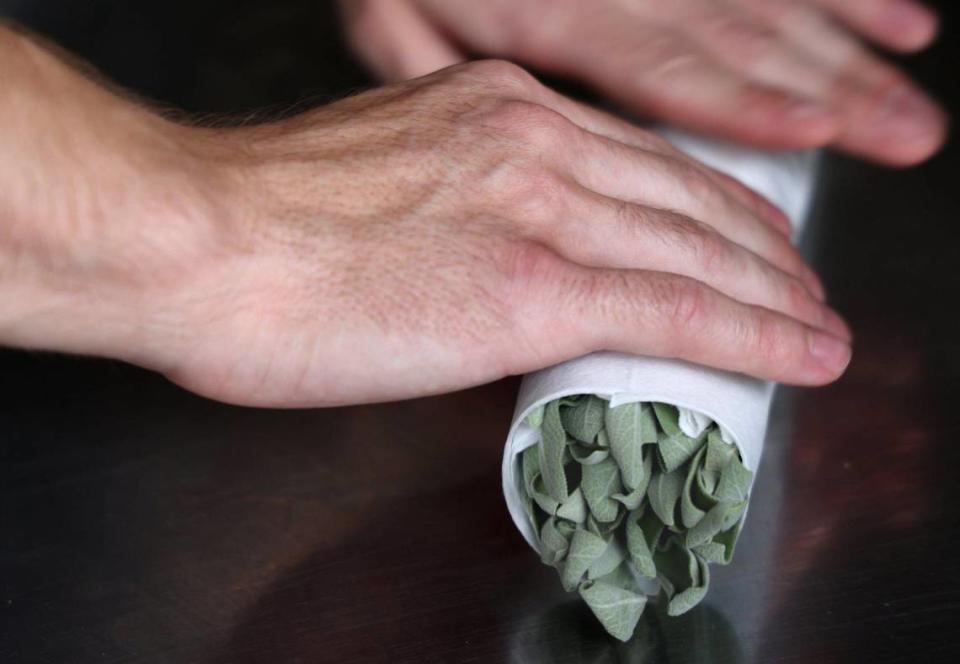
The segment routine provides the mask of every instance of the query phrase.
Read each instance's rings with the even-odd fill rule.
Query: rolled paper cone
[[[763,449],[775,384],[729,372],[712,369],[678,360],[647,357],[610,352],[598,352],[547,368],[524,377],[505,447],[502,468],[503,491],[510,514],[516,526],[531,547],[540,553],[539,539],[523,505],[520,454],[527,448],[539,442],[539,432],[524,421],[531,412],[553,400],[572,395],[593,394],[609,400],[611,407],[633,402],[658,402],[676,406],[679,411],[679,426],[687,436],[698,437],[713,421],[717,424],[724,440],[738,447],[744,466],[756,475]],[[783,210],[791,220],[796,240],[802,231],[813,194],[818,156],[816,152],[772,152],[752,149],[667,128],[660,132],[676,146],[696,159],[732,176],[766,197]],[[641,579],[644,592],[655,594],[658,589],[656,582]]]

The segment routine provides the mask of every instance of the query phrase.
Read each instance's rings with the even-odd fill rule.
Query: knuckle
[[[676,183],[680,194],[686,196],[689,200],[700,202],[707,208],[716,207],[727,209],[727,199],[719,184],[701,166],[685,155],[668,155],[663,158],[664,169],[668,171]]]
[[[652,223],[651,214],[647,208],[623,200],[615,199],[611,204],[615,206],[613,210],[613,218],[617,235],[624,237],[633,237],[638,235],[638,230],[643,227],[648,226]]]
[[[512,296],[509,301],[518,303],[531,289],[536,290],[544,283],[548,281],[557,274],[560,263],[560,259],[556,253],[541,243],[530,240],[519,240],[506,243],[500,247],[493,258],[493,262]]]
[[[722,171],[710,168],[707,172],[708,177],[715,181],[718,187],[731,195],[741,197],[751,205],[758,204],[763,200],[759,194],[736,178]]]
[[[784,238],[780,236],[777,236],[772,239],[775,243],[772,251],[773,257],[773,262],[779,266],[786,272],[794,276],[803,274],[806,269],[806,263],[799,251],[794,247]]]
[[[786,299],[791,311],[798,312],[803,318],[809,318],[814,315],[816,307],[806,287],[797,279],[789,276],[786,287]]]
[[[513,359],[506,362],[509,366],[514,362],[527,361],[544,351],[543,339],[549,336],[543,323],[549,313],[542,308],[542,303],[552,292],[552,284],[562,278],[562,261],[557,255],[544,245],[530,240],[502,237],[497,241],[488,243],[483,254],[484,270],[482,291],[485,299],[493,310],[497,312],[498,332],[509,338]]]
[[[661,232],[678,251],[678,253],[699,266],[704,273],[709,274],[716,270],[729,268],[731,261],[731,253],[728,245],[721,235],[707,225],[681,215],[673,215],[667,214],[658,220]]]
[[[580,330],[588,345],[584,352],[622,347],[625,340],[631,337],[631,331],[637,331],[641,320],[646,311],[646,305],[643,288],[638,288],[639,284],[623,270],[606,271],[588,271],[575,281],[565,285],[562,294],[573,306],[572,312],[584,314],[574,318],[581,323]]]
[[[686,225],[684,230],[685,240],[690,249],[695,261],[699,264],[706,274],[711,274],[715,271],[723,269],[729,264],[729,254],[727,245],[718,233],[701,224],[691,222]]]
[[[562,212],[570,191],[570,183],[560,175],[536,163],[513,163],[494,169],[483,188],[487,199],[495,201],[499,215],[523,228],[551,225],[562,217]]]
[[[676,277],[665,282],[660,294],[660,304],[672,329],[677,330],[700,327],[707,315],[708,301],[708,296],[704,287],[692,279],[680,277]]]
[[[501,88],[512,90],[528,91],[536,89],[540,85],[536,78],[522,67],[507,60],[495,59],[475,61],[465,66],[464,71],[473,77],[479,78],[486,82]]]
[[[746,205],[748,210],[756,216],[760,218],[767,219],[778,216],[782,214],[782,210],[763,196],[734,178],[729,178],[729,180],[725,180],[734,194],[739,193],[740,198]],[[780,218],[786,220],[785,216]]]
[[[679,159],[684,157],[684,154],[672,143],[665,137],[651,131],[641,129],[643,136],[643,149],[647,151],[660,155]]]
[[[554,172],[541,168],[535,168],[526,171],[518,178],[516,188],[512,195],[511,203],[515,211],[519,213],[521,223],[531,223],[544,224],[556,221],[566,195],[569,184],[564,179]]]
[[[564,116],[540,104],[518,100],[504,100],[496,104],[492,112],[492,123],[500,132],[513,137],[527,146],[542,151],[562,145],[573,133],[574,126]]]
[[[531,116],[530,123],[522,127],[523,135],[528,146],[534,149],[539,153],[550,152],[563,146],[576,137],[575,126],[560,114],[540,106],[541,110]]]
[[[763,362],[772,365],[780,365],[789,362],[792,356],[790,340],[792,337],[788,334],[784,321],[777,317],[770,315],[756,315],[751,326],[749,344],[750,353]]]
[[[724,198],[715,182],[697,166],[685,159],[681,164],[679,171],[680,176],[689,195],[693,198],[710,205],[715,206],[725,203]]]

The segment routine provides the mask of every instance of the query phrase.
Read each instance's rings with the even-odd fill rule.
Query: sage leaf
[[[676,507],[682,491],[685,478],[679,471],[669,472],[662,472],[654,471],[648,490],[648,497],[651,508],[667,527],[676,527]]]
[[[607,409],[608,402],[593,395],[589,395],[582,399],[574,406],[566,408],[561,411],[562,426],[574,438],[584,443],[592,444],[604,424],[604,413]]]
[[[704,458],[706,451],[705,447],[702,447],[689,466],[680,501],[681,511],[681,522],[684,527],[689,529],[696,525],[705,515],[706,511],[700,508],[695,504],[693,495],[695,484],[695,479],[701,471],[701,464]]]
[[[597,436],[596,444],[601,448],[609,448],[609,438],[607,433],[605,429],[601,429]]]
[[[537,513],[534,507],[534,503],[531,497],[527,494],[523,494],[520,498],[521,498],[523,510],[530,522],[536,524],[537,522]]]
[[[558,402],[554,401],[546,405],[541,431],[541,441],[539,445],[539,463],[542,475],[547,492],[556,502],[561,503],[567,499],[568,493],[567,483],[563,464],[564,454],[567,448],[566,441],[566,436],[560,419]]]
[[[652,510],[645,510],[641,509],[630,514],[627,518],[626,531],[627,547],[630,558],[641,575],[653,579],[657,575],[653,554],[660,536],[665,526]]]
[[[550,517],[544,524],[540,532],[541,554],[541,559],[543,563],[553,566],[561,562],[567,554],[570,544],[568,540],[557,527],[557,522],[554,517]]]
[[[623,504],[626,509],[632,511],[636,509],[642,504],[643,500],[647,493],[650,481],[652,477],[652,468],[654,452],[652,446],[648,446],[643,456],[643,480],[634,490],[627,494],[618,493],[611,495],[613,499]]]
[[[707,454],[704,465],[705,471],[713,473],[719,474],[723,469],[736,454],[736,450],[734,446],[724,441],[718,429],[714,429],[708,433],[707,440]]]
[[[612,495],[622,491],[618,466],[613,460],[609,458],[597,464],[582,466],[581,488],[591,513],[598,522],[610,522],[616,518],[618,510],[618,503],[612,499]]]
[[[556,515],[561,518],[577,524],[584,524],[587,514],[587,507],[581,489],[577,487],[570,495],[566,501],[557,508]]]
[[[722,559],[717,561],[718,564],[725,565],[729,564],[732,560],[733,555],[738,538],[743,525],[743,521],[741,518],[733,527],[718,534],[713,538],[713,543],[724,546],[724,550]]]
[[[661,585],[669,598],[668,615],[677,616],[689,610],[702,600],[706,593],[709,583],[709,571],[707,565],[679,542],[676,538],[671,538],[665,548],[655,553],[655,560]]]
[[[523,484],[528,495],[532,495],[534,491],[534,481],[540,473],[539,460],[539,451],[537,446],[532,446],[525,449],[522,453],[521,460]]]
[[[693,555],[693,557],[699,569],[699,577],[697,585],[687,588],[675,594],[668,604],[667,615],[676,617],[685,613],[700,603],[708,591],[710,578],[709,567],[706,562]]]
[[[671,405],[660,403],[654,403],[653,408],[658,422],[662,431],[670,435],[682,434],[682,430],[680,429],[678,420],[679,416],[678,409]]]
[[[631,569],[629,561],[625,560],[610,573],[595,580],[628,590],[635,593],[641,594],[643,591],[635,575]]]
[[[751,471],[746,468],[735,455],[722,471],[715,495],[720,502],[741,502],[747,499],[753,475]]]
[[[643,459],[642,413],[644,408],[649,409],[645,404],[629,403],[613,408],[607,408],[605,419],[606,430],[609,440],[611,453],[620,468],[623,484],[632,492],[645,481]]]
[[[566,559],[561,571],[561,582],[565,590],[569,592],[576,588],[594,561],[602,555],[607,547],[607,541],[586,529],[577,529],[572,537]]]
[[[542,423],[544,414],[544,406],[541,405],[529,413],[524,421],[528,424],[527,425],[534,429],[539,429]]]
[[[551,516],[555,515],[559,507],[560,503],[547,493],[544,484],[542,476],[538,475],[534,480],[533,487],[533,491],[531,496],[542,511]]]
[[[677,593],[695,584],[696,564],[692,559],[692,553],[686,548],[678,543],[675,536],[671,536],[666,539],[665,545],[654,551],[654,560],[657,570],[657,575],[666,596],[669,600]]]
[[[533,495],[533,502],[539,507],[542,512],[552,516],[556,514],[560,504],[555,501],[547,494],[538,492]]]
[[[609,542],[604,552],[594,562],[588,569],[587,574],[587,578],[591,580],[606,576],[614,571],[623,561],[626,557],[627,553],[625,548],[616,538],[612,538]]]
[[[658,429],[652,406],[649,404],[641,404],[640,415],[640,439],[643,444],[651,444],[657,442],[658,434]]]
[[[621,641],[627,641],[633,634],[646,604],[646,596],[600,581],[588,581],[580,585],[579,593],[606,631],[614,637]]]
[[[659,435],[658,446],[663,469],[668,473],[677,469],[695,455],[704,444],[705,440],[691,438],[682,433],[676,434],[664,434]]]
[[[711,541],[692,548],[691,550],[706,561],[712,563],[724,564],[726,553],[726,547],[722,543],[715,541]]]
[[[640,507],[645,497],[645,492],[636,490],[628,494],[618,493],[612,495],[611,498],[622,505],[626,511],[631,511]]]
[[[685,541],[686,547],[691,548],[701,545],[713,539],[715,535],[733,526],[742,514],[746,507],[746,501],[737,504],[719,503],[709,511],[694,527],[687,531]]]
[[[588,515],[586,522],[587,529],[596,534],[605,540],[609,539],[613,534],[617,532],[627,513],[626,510],[618,508],[618,513],[614,520],[609,522],[599,522],[594,518],[592,514]]]
[[[714,494],[719,480],[719,475],[708,471],[702,467],[697,474],[695,486],[692,488],[695,503],[702,509],[708,510],[719,502]]]
[[[582,465],[593,465],[601,462],[607,459],[610,455],[610,450],[602,447],[591,448],[578,444],[571,444],[569,447],[572,458]]]

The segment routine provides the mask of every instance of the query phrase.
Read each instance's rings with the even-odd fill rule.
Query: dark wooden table
[[[113,362],[7,351],[0,353],[0,661],[13,663],[201,662],[211,664],[325,662],[954,662],[960,655],[960,473],[960,205],[960,152],[955,146],[920,169],[895,173],[832,156],[827,160],[814,223],[813,248],[835,304],[850,318],[857,335],[855,359],[845,379],[823,390],[780,390],[747,526],[734,565],[717,571],[708,600],[685,617],[671,620],[648,610],[634,641],[622,645],[607,638],[574,596],[564,596],[552,570],[542,567],[511,526],[500,492],[499,459],[518,384],[514,379],[451,395],[402,403],[313,411],[259,411],[221,405],[187,394],[154,375]],[[332,31],[329,10],[318,0],[276,3],[234,2],[227,13],[217,3],[0,2],[1,9],[61,41],[127,85],[192,111],[234,111],[340,93],[363,80]],[[956,49],[948,42],[914,64],[919,75],[952,103],[959,101]]]

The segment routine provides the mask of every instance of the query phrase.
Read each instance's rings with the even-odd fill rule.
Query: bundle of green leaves
[[[539,431],[539,442],[522,452],[523,503],[539,538],[542,560],[557,569],[564,589],[578,592],[608,632],[615,637],[626,641],[633,633],[647,601],[641,578],[656,579],[667,600],[667,614],[677,616],[689,610],[704,598],[709,584],[709,563],[729,564],[741,526],[752,478],[735,445],[725,442],[716,424],[711,422],[697,438],[688,436],[681,430],[677,408],[663,403],[629,403],[610,408],[608,401],[594,395],[576,395],[555,400],[529,414],[526,423]]]

